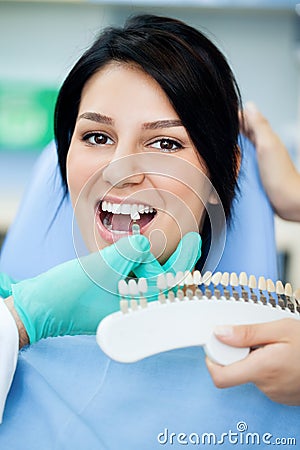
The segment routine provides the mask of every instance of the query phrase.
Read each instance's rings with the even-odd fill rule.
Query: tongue
[[[123,231],[124,231],[128,232],[130,229],[131,217],[130,215],[118,214],[112,214],[112,221],[111,219],[112,230]]]
[[[112,214],[112,218],[111,222],[112,226],[112,230],[129,232],[131,229],[133,222],[130,215],[118,214]],[[140,219],[135,221],[140,227],[141,228],[147,224],[153,219],[154,215],[153,213],[145,213],[140,215]]]

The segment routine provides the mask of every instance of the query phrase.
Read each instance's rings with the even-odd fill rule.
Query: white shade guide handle
[[[213,333],[204,346],[205,351],[207,356],[214,362],[221,365],[226,366],[234,363],[243,359],[247,357],[250,351],[250,347],[233,347],[226,344],[218,340],[216,336]]]

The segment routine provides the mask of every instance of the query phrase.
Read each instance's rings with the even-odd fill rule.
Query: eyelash
[[[161,143],[164,141],[172,145],[172,149],[167,149],[155,147],[153,148],[158,148],[160,151],[168,153],[176,152],[177,151],[183,149],[183,145],[176,140],[175,139],[167,138],[159,138],[161,139],[157,139],[149,144],[147,145],[150,146],[154,146],[154,144]],[[88,141],[92,138],[101,137],[107,138],[105,139],[109,140],[113,142],[113,141],[107,134],[103,133],[96,132],[92,132],[83,136],[82,140],[87,143],[91,145],[97,146],[104,145],[111,145],[106,142],[101,144],[101,143],[92,142]]]
[[[160,143],[164,141],[167,142],[173,146],[177,147],[175,148],[169,149],[165,149],[161,148],[158,150],[161,150],[163,152],[168,152],[170,153],[175,152],[182,149],[183,147],[184,146],[177,141],[173,139],[167,138],[161,138],[152,142],[150,145],[157,143],[161,142]]]
[[[102,136],[109,140],[110,140],[113,142],[112,140],[107,134],[103,133],[96,132],[92,132],[83,136],[82,140],[85,142],[86,142],[91,145],[97,146],[98,145],[112,145],[110,144],[105,143],[101,144],[98,144],[94,142],[90,142],[89,140],[90,138],[94,138]]]

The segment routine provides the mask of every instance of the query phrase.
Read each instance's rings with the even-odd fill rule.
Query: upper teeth
[[[155,209],[147,205],[139,204],[129,204],[123,203],[121,204],[117,203],[113,203],[106,201],[102,201],[101,205],[102,211],[105,211],[110,212],[114,214],[124,214],[133,216],[137,216],[138,214],[149,213],[153,213],[154,210]]]

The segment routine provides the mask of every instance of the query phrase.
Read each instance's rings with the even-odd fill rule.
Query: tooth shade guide
[[[186,271],[185,274],[184,282],[186,286],[190,286],[194,285],[193,275],[190,273],[192,272]]]
[[[157,278],[157,288],[161,291],[165,291],[163,290],[167,289],[167,283],[166,278],[164,273],[160,274],[159,274]]]
[[[266,291],[267,287],[266,281],[264,277],[262,275],[260,278],[259,276],[258,283],[259,297],[258,301],[259,301],[264,304],[268,303],[267,302],[266,295],[265,297],[264,291]]]
[[[284,288],[283,283],[279,280],[276,281],[276,286],[277,304],[278,304],[280,308],[284,309],[286,306],[286,302],[284,294]]]
[[[213,298],[212,297],[212,291],[208,288],[210,287],[206,287],[205,290],[205,296],[209,299]]]
[[[248,296],[248,292],[244,286],[237,285],[237,280],[240,280],[235,273],[231,274],[225,273],[226,274],[206,272],[202,278],[205,282],[202,289],[194,281],[198,281],[201,275],[199,271],[195,273],[186,271],[185,273],[181,272],[174,274],[170,272],[161,274],[157,277],[157,286],[160,291],[159,300],[161,303],[187,300],[208,299],[220,299],[224,298],[239,301],[244,300],[249,301]],[[252,302],[263,304],[268,306],[291,311],[291,313],[296,313],[300,312],[300,302],[293,294],[292,287],[288,282],[284,288],[282,283],[278,281],[276,289],[273,280],[260,277],[257,284],[255,276],[251,275],[249,278],[249,287]],[[140,307],[147,307],[147,302],[144,296],[148,290],[147,280],[144,277],[136,281],[131,278],[127,285],[124,279],[119,281],[119,289],[120,295],[125,296],[129,295],[133,297],[140,296]],[[221,296],[221,291],[216,287],[219,281],[223,282],[224,297]],[[285,292],[278,295],[279,299],[278,304],[272,295],[277,288],[277,292]],[[244,283],[246,277],[244,274],[241,281]],[[300,299],[300,289],[296,293]],[[238,289],[242,291],[240,297]],[[229,289],[233,290],[230,296]],[[183,277],[185,282],[183,287]],[[256,285],[257,292],[254,291]],[[204,287],[204,294],[202,290]]]
[[[136,280],[132,279],[131,278],[128,282],[129,293],[131,296],[135,296],[139,295],[138,285],[137,284]]]
[[[290,283],[286,283],[284,290],[285,294],[286,306],[291,312],[295,312],[296,310],[296,305],[295,300],[293,297],[293,292],[292,287]]]
[[[171,289],[168,293],[168,299],[170,302],[174,302],[175,300],[175,295],[173,291]]]
[[[168,272],[167,274],[166,272],[166,281],[167,287],[171,289],[175,287],[176,285],[176,283],[174,275],[172,273]]]
[[[164,293],[162,292],[160,292],[158,296],[158,300],[161,304],[165,304],[166,302],[166,297]]]
[[[175,276],[175,281],[177,286],[184,286],[184,273],[182,271],[178,271]]]
[[[198,288],[200,287],[196,288],[195,292],[195,296],[199,299],[202,299],[203,298],[203,294],[200,288]]]
[[[130,307],[132,311],[137,311],[138,309],[138,303],[136,299],[131,299],[130,302]]]
[[[177,297],[181,302],[184,298],[186,296],[184,295],[184,291],[182,289],[178,289],[177,293]]]
[[[222,275],[220,284],[222,285],[223,289],[223,295],[226,299],[230,299],[230,293],[228,289],[227,289],[229,282],[229,274],[228,272],[224,272]]]
[[[140,215],[138,211],[134,211],[136,212],[131,212],[131,219],[134,221],[136,221],[140,219]]]
[[[140,233],[140,227],[135,221],[132,225],[132,234],[135,235],[141,234]]]
[[[121,299],[120,302],[120,309],[123,314],[129,313],[128,312],[128,301],[124,299]]]
[[[187,288],[186,291],[186,295],[190,301],[191,300],[192,300],[194,296],[193,290],[189,288]]]
[[[293,297],[295,301],[296,309],[297,312],[300,313],[300,288],[299,288],[294,292]]]
[[[148,305],[148,303],[145,297],[142,296],[139,301],[141,308],[146,308]]]
[[[193,273],[193,281],[194,285],[195,285],[199,286],[202,282],[202,279],[201,274],[199,270],[195,270]]]
[[[121,279],[118,283],[118,288],[119,294],[123,297],[129,294],[129,287],[125,280]]]
[[[205,272],[202,278],[202,283],[206,286],[208,287],[211,283],[212,272],[210,271],[206,271],[208,272]]]
[[[134,298],[129,303],[130,307],[128,310],[128,302],[123,300],[120,304],[123,314],[113,313],[101,321],[97,335],[97,341],[105,353],[112,358],[120,362],[134,362],[160,352],[190,346],[203,345],[210,355],[212,348],[208,348],[214,326],[221,323],[225,325],[230,324],[263,323],[284,318],[292,318],[300,321],[300,314],[289,310],[288,308],[282,309],[278,306],[272,307],[271,303],[274,293],[273,284],[267,281],[267,288],[266,292],[260,289],[267,299],[268,305],[262,305],[258,294],[259,302],[255,303],[236,300],[227,301],[224,297],[217,299],[214,294],[209,300],[202,292],[196,284],[184,286],[184,289],[179,288],[173,302],[174,292],[169,288],[168,299],[163,293],[159,293],[159,301],[146,302],[141,298],[139,304]],[[230,348],[235,355],[230,361],[224,362],[223,353],[222,347],[218,347],[217,354],[211,354],[219,364],[228,364],[240,360],[243,356],[237,356],[235,347]],[[299,308],[300,296],[300,289],[293,294],[291,286],[285,286],[284,296]],[[212,284],[205,288],[215,294],[216,285]],[[113,334],[107,329],[107,325],[114,327],[115,326]],[[246,286],[235,286],[235,280],[233,288],[243,288],[246,292]],[[201,298],[197,297],[197,292],[201,292]],[[222,360],[217,360],[219,355]],[[104,342],[103,346],[99,341]],[[186,294],[183,298],[184,290]],[[153,333],[154,328],[157,332]]]
[[[274,307],[276,307],[276,301],[274,296],[275,292],[275,286],[274,282],[271,279],[267,279],[267,288],[269,299],[269,304],[273,306]]]
[[[253,302],[257,303],[258,300],[257,297],[256,293],[253,290],[257,288],[257,284],[256,277],[254,275],[250,275],[248,282],[248,284],[250,291],[250,298]]]
[[[138,286],[138,291],[143,294],[147,293],[148,291],[148,284],[146,278],[140,278],[139,280],[138,278],[137,288]]]
[[[146,278],[140,278],[139,280],[138,278],[137,286],[138,290],[141,295],[139,302],[141,307],[144,308],[146,308],[148,304],[147,300],[146,299],[143,294],[146,294],[148,291],[148,284]]]

